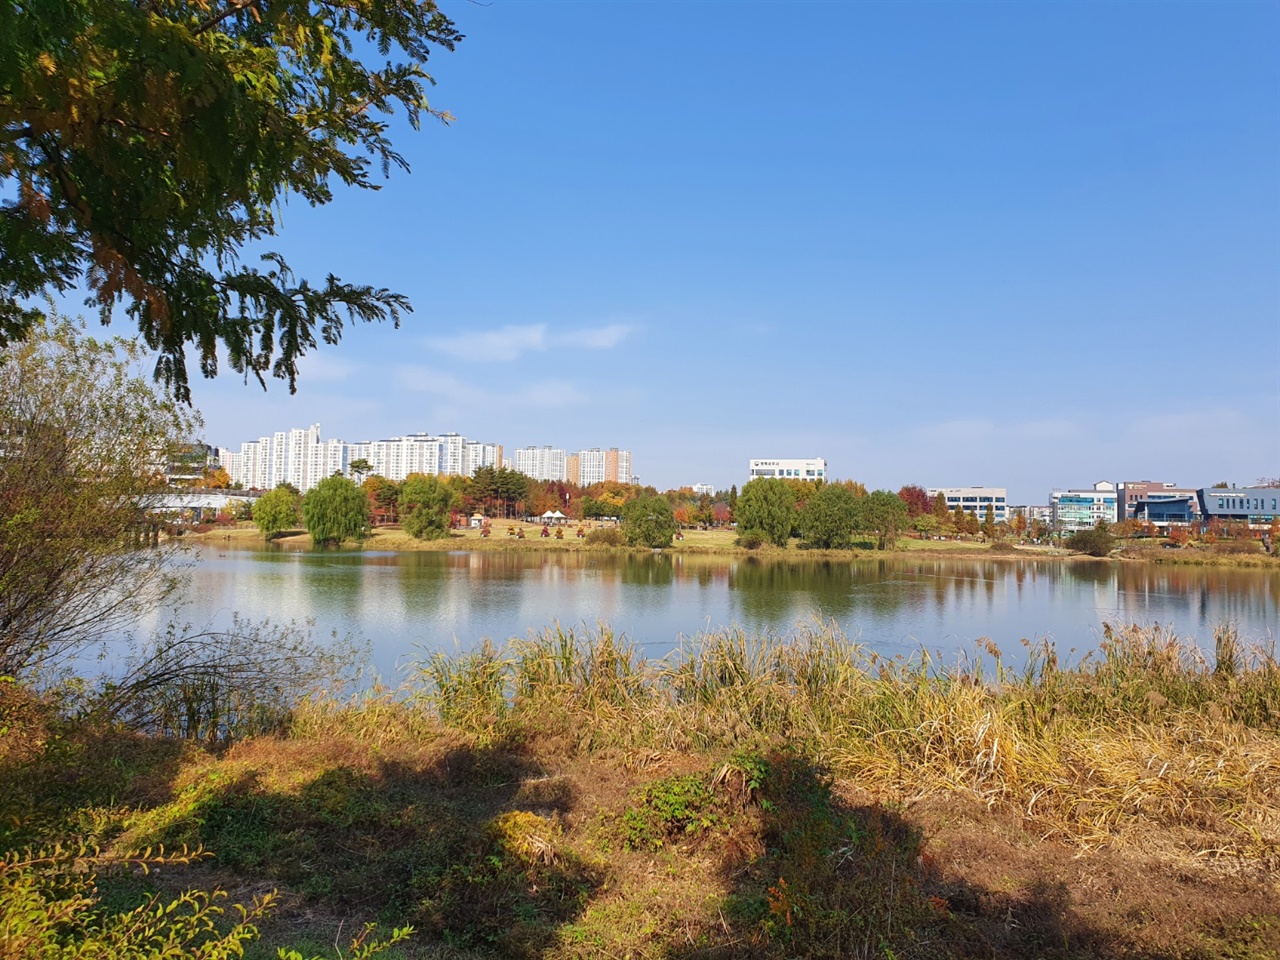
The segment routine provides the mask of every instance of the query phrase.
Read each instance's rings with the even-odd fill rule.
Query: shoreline
[[[767,545],[753,550],[734,545],[734,531],[685,531],[686,538],[666,548],[618,547],[585,543],[576,537],[576,526],[565,525],[565,539],[541,538],[539,525],[511,522],[527,531],[523,540],[504,535],[481,538],[477,530],[452,531],[448,539],[415,541],[397,526],[377,528],[359,544],[343,545],[354,552],[532,552],[661,554],[732,559],[754,558],[763,561],[839,560],[844,561],[900,559],[1081,562],[1142,563],[1173,566],[1207,566],[1280,571],[1280,558],[1260,553],[1240,554],[1211,552],[1195,548],[1159,551],[1146,547],[1139,553],[1121,551],[1103,559],[1048,546],[1008,545],[1006,549],[992,549],[1002,545],[964,541],[921,541],[902,537],[897,549],[881,551],[864,547],[848,549],[807,549],[792,541],[785,549]],[[218,528],[202,533],[184,533],[182,541],[240,548],[266,546],[268,542],[251,523],[241,522],[234,528]],[[269,542],[279,549],[294,552],[311,551],[312,545],[305,529],[294,530]]]

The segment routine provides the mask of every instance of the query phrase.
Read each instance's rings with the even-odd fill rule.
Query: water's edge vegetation
[[[1068,665],[1049,642],[1032,645],[1014,672],[989,642],[953,665],[927,655],[888,660],[819,622],[781,638],[721,630],[684,641],[675,657],[649,662],[609,629],[547,631],[422,663],[409,685],[345,696],[330,690],[285,703],[270,687],[175,689],[168,733],[200,733],[202,742],[91,717],[74,719],[14,684],[0,685],[0,844],[12,852],[0,867],[0,940],[36,944],[74,910],[86,941],[129,923],[162,932],[163,918],[120,920],[194,890],[224,889],[254,909],[237,927],[198,894],[177,910],[195,939],[273,957],[278,943],[316,951],[372,921],[383,927],[352,954],[398,938],[391,954],[407,957],[1089,956],[1271,957],[1280,946],[1280,660],[1223,624],[1208,652],[1156,626],[1107,626],[1098,652]],[[162,847],[201,853],[143,876],[136,853]]]

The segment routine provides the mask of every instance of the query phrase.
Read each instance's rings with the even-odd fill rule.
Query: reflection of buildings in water
[[[1214,626],[1225,621],[1263,625],[1260,629],[1273,633],[1275,624],[1280,623],[1280,576],[1268,572],[1200,567],[1166,567],[1144,564],[1123,564],[1119,571],[1119,608],[1126,618],[1132,620],[1153,620],[1172,624],[1177,629],[1206,638]]]

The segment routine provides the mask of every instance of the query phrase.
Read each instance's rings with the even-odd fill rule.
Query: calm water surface
[[[990,637],[1010,656],[1021,653],[1020,638],[1052,637],[1062,651],[1094,648],[1103,622],[1130,621],[1166,624],[1211,646],[1213,625],[1232,619],[1251,639],[1266,640],[1280,634],[1280,574],[1240,569],[1022,560],[942,560],[772,561],[718,557],[515,552],[309,553],[200,547],[190,577],[183,617],[196,625],[226,625],[235,613],[251,619],[315,619],[316,636],[351,633],[371,642],[375,667],[385,678],[425,652],[473,647],[484,637],[500,640],[557,622],[567,626],[607,621],[653,657],[671,652],[680,636],[725,626],[784,633],[813,615],[834,618],[847,634],[887,654],[909,653],[922,646],[953,656],[970,648],[976,637]]]

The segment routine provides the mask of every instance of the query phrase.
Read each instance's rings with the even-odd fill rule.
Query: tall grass
[[[669,658],[648,661],[606,625],[582,632],[557,626],[499,648],[487,644],[474,653],[435,657],[421,667],[424,703],[441,725],[481,737],[566,739],[573,749],[713,750],[769,741],[794,743],[860,785],[908,801],[939,791],[962,791],[985,803],[1018,806],[1048,834],[1090,843],[1122,838],[1129,826],[1157,822],[1174,831],[1216,837],[1205,856],[1227,853],[1272,857],[1280,848],[1280,672],[1274,646],[1246,645],[1232,625],[1219,626],[1212,655],[1161,626],[1105,625],[1099,649],[1071,667],[1063,664],[1051,642],[1030,643],[1017,670],[989,640],[960,662],[946,665],[926,651],[888,659],[843,635],[833,623],[813,622],[781,637],[726,629],[686,638]]]

